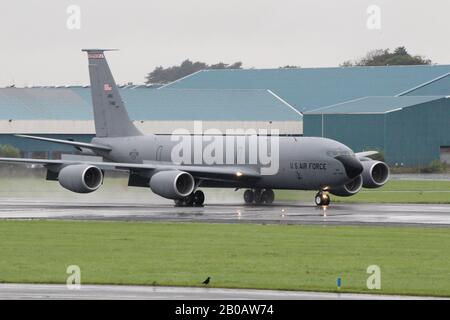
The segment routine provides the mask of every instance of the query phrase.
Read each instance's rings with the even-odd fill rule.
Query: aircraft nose
[[[340,155],[335,157],[335,159],[336,159],[342,163],[345,169],[348,178],[353,179],[360,175],[363,171],[363,167],[359,160],[352,156],[344,155]]]

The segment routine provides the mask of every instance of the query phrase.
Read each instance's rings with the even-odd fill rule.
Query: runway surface
[[[342,225],[410,225],[450,227],[450,205],[412,205],[348,204],[333,204],[327,208],[317,207],[311,204],[297,203],[284,203],[262,206],[248,206],[240,204],[209,204],[203,207],[175,207],[170,204],[151,204],[127,202],[106,203],[98,202],[86,202],[38,201],[31,199],[3,199],[0,208],[0,219],[54,219],[87,220],[149,221],[186,221],[224,223],[266,223],[289,224],[319,224]]]
[[[287,291],[239,289],[176,287],[127,286],[97,285],[82,285],[79,290],[73,289],[69,290],[66,285],[24,284],[0,284],[0,300],[13,299],[13,300],[24,299],[90,299],[124,300],[126,299],[149,300],[164,300],[168,299],[173,300],[249,300],[322,300],[381,300],[392,299],[399,300],[422,299],[434,299],[425,297],[361,294]]]

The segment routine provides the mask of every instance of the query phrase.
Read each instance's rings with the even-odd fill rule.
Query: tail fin
[[[93,105],[95,128],[97,137],[113,137],[132,136],[143,135],[134,125],[130,120],[109,67],[105,57],[104,52],[109,50],[99,49],[83,49],[88,54],[91,91]]]

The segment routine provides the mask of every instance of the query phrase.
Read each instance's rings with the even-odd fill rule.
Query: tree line
[[[347,60],[340,64],[341,67],[362,66],[379,66],[402,65],[428,65],[433,64],[431,60],[425,57],[418,55],[411,55],[404,46],[399,46],[392,51],[389,49],[378,49],[370,51],[363,57],[355,60]],[[222,69],[242,69],[242,62],[236,62],[232,64],[228,64],[221,62],[209,65],[206,63],[198,61],[194,62],[189,59],[185,59],[181,64],[165,68],[161,66],[156,67],[154,70],[147,74],[146,79],[146,84],[166,84],[172,82],[201,70]],[[279,68],[301,68],[298,66],[286,65]]]
[[[169,83],[201,70],[218,69],[242,69],[242,62],[236,62],[232,64],[228,64],[221,62],[215,64],[209,65],[203,62],[198,61],[194,62],[186,58],[179,66],[173,66],[166,68],[159,66],[157,67],[151,72],[146,76],[146,84],[164,84]]]
[[[398,47],[391,52],[390,49],[379,49],[370,51],[363,57],[354,61],[350,60],[344,61],[340,66],[344,67],[353,66],[379,66],[402,65],[428,65],[433,64],[431,60],[419,55],[411,55],[404,46],[400,46],[402,47]]]

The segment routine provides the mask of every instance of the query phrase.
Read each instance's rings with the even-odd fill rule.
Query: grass
[[[374,293],[450,296],[450,231],[444,228],[344,227],[329,226],[218,224],[98,222],[48,221],[0,221],[0,282],[41,283],[65,283],[67,265],[80,265],[82,283],[195,286],[200,284],[208,275],[212,277],[211,286],[221,287],[332,291],[336,289],[336,278],[342,277],[342,292],[370,292],[366,287],[366,268],[370,265],[380,265],[382,274],[382,288]]]
[[[450,204],[450,181],[442,180],[443,181],[429,180],[391,180],[383,187],[376,189],[362,189],[357,195],[349,197],[339,197],[331,195],[332,202],[353,203],[424,203],[422,204],[433,203]],[[276,191],[276,199],[283,201],[312,201],[316,192],[286,191]]]

